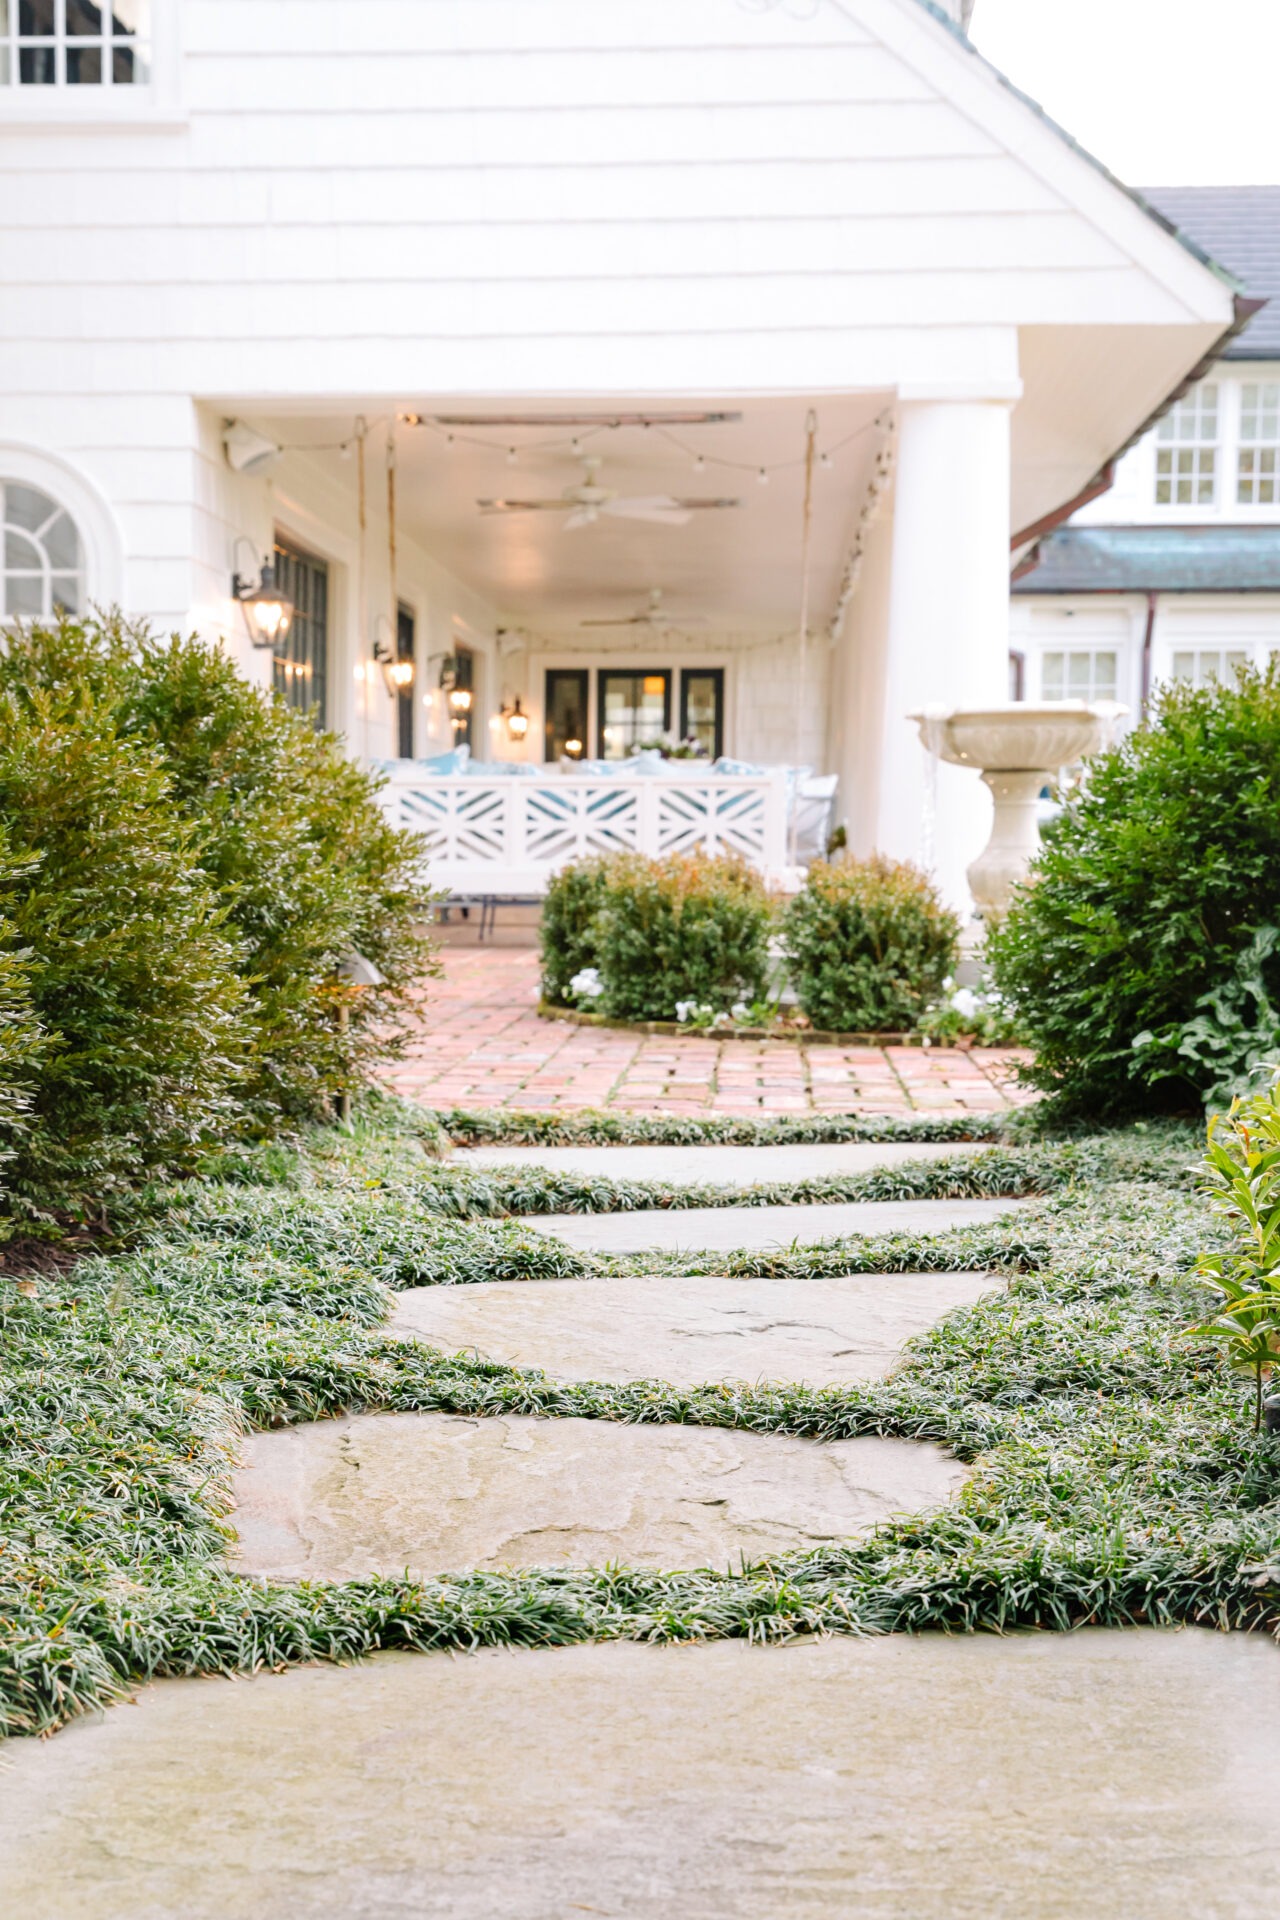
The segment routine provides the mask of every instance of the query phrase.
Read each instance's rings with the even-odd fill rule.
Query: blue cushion
[[[498,778],[510,776],[529,777],[537,777],[540,771],[538,767],[526,762],[511,762],[471,760],[462,770],[468,778]]]
[[[454,776],[467,772],[471,749],[464,743],[452,749],[432,756],[421,757],[415,762],[423,772],[444,776]]]

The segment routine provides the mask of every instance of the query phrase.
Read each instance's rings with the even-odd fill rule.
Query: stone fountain
[[[974,768],[993,795],[994,814],[989,842],[966,872],[979,917],[988,918],[1007,907],[1014,885],[1024,877],[1039,844],[1038,800],[1044,786],[1063,768],[1088,757],[1111,743],[1117,723],[1128,709],[1115,703],[1034,705],[1018,702],[971,710],[928,709],[912,715],[927,751],[947,762]]]

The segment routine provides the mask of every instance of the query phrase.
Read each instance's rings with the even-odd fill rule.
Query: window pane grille
[[[1246,650],[1222,648],[1175,649],[1171,661],[1171,677],[1201,687],[1233,679],[1248,662]]]
[[[41,490],[15,482],[0,480],[0,562],[0,617],[52,618],[63,612],[75,614],[84,606],[83,546],[76,526],[64,509]]]
[[[328,605],[328,564],[278,540],[274,551],[276,583],[295,606],[288,633],[273,658],[273,686],[295,710],[309,715],[317,729],[323,730],[327,722]]]
[[[1074,648],[1044,652],[1041,661],[1041,698],[1046,701],[1090,702],[1115,699],[1118,680],[1118,655],[1114,649]]]
[[[1215,382],[1204,382],[1183,398],[1160,421],[1157,429],[1156,504],[1212,505],[1215,497],[1219,411],[1219,389]]]
[[[599,670],[598,691],[600,726],[599,756],[606,760],[626,760],[634,750],[657,743],[669,728],[671,719],[671,675],[663,669],[638,672]]]
[[[148,36],[150,29],[150,0],[116,0],[114,5],[97,4],[97,0],[0,0],[0,86],[43,87],[134,86],[149,80]]]
[[[1237,500],[1239,504],[1275,505],[1280,498],[1277,488],[1277,453],[1280,448],[1280,382],[1246,382],[1241,389],[1240,443],[1237,477]]]

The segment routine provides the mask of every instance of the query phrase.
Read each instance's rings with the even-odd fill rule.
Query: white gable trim
[[[870,33],[1051,190],[1116,245],[1165,292],[1181,303],[1187,318],[1228,326],[1234,317],[1233,284],[1202,263],[1099,165],[1078,149],[1007,82],[996,69],[917,0],[821,0],[860,33]]]

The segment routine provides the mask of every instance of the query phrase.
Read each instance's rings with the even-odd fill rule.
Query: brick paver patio
[[[543,1019],[537,1013],[538,955],[527,949],[459,947],[443,952],[444,978],[433,982],[419,1037],[391,1076],[397,1090],[434,1107],[602,1108],[659,1113],[787,1114],[812,1112],[925,1113],[954,1114],[1003,1110],[1031,1097],[1011,1083],[1018,1053],[1006,1050],[855,1046],[713,1039],[708,1036],[654,1036]]]

